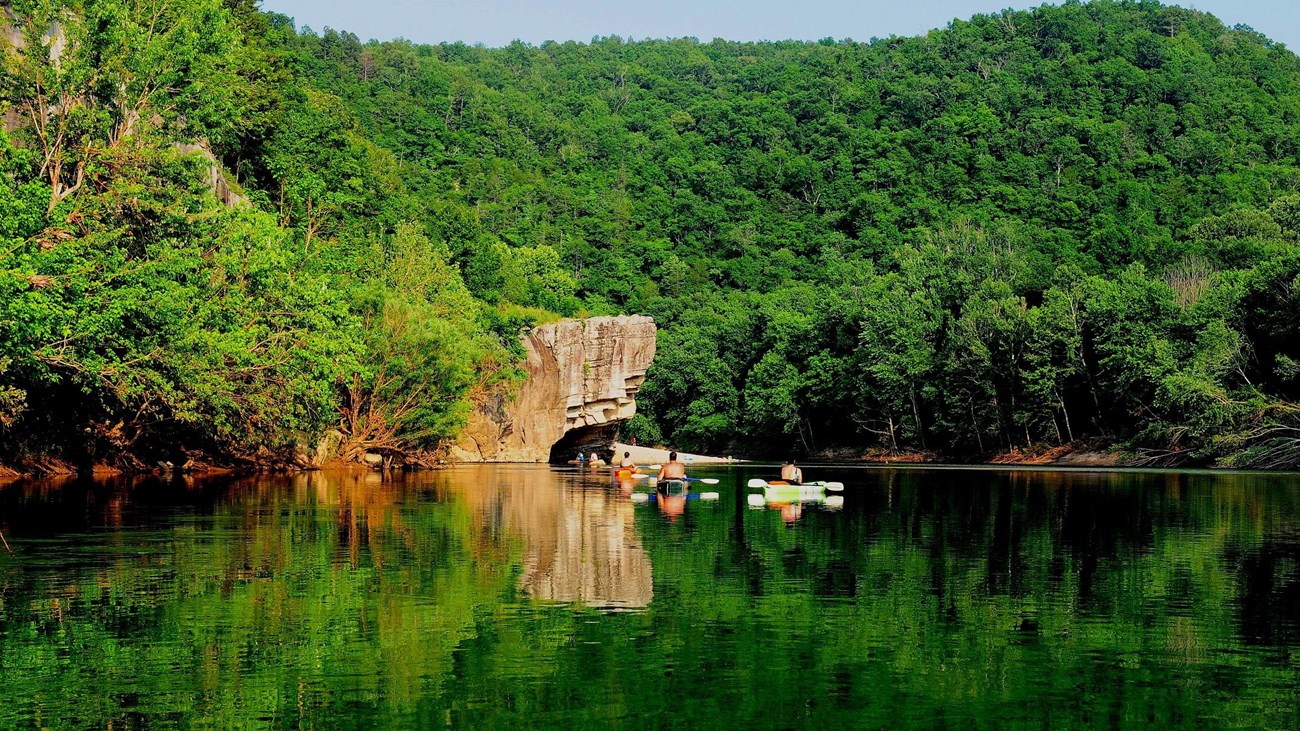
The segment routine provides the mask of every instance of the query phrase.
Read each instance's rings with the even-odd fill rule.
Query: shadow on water
[[[764,468],[700,469],[720,480],[719,499],[635,500],[649,488],[600,470],[486,465],[384,479],[377,474],[318,473],[276,478],[35,482],[0,487],[0,526],[16,552],[0,558],[0,726],[459,727],[661,725],[757,727],[1298,727],[1300,720],[1300,484],[1294,475],[1206,473],[816,468],[818,478],[845,481],[844,506],[748,504],[747,479],[770,476]]]

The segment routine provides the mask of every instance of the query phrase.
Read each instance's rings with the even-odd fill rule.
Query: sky
[[[636,39],[693,36],[705,41],[720,37],[730,40],[851,38],[859,40],[896,35],[914,35],[946,25],[950,20],[1006,8],[1034,7],[1042,2],[1016,0],[535,0],[263,0],[263,8],[295,17],[298,27],[309,26],[319,32],[325,27],[354,32],[363,40],[403,38],[427,44],[453,40],[499,47],[519,38],[534,45],[550,39],[588,41],[597,36],[617,35]],[[1215,14],[1229,25],[1244,24],[1300,52],[1300,0],[1182,0],[1179,4]]]

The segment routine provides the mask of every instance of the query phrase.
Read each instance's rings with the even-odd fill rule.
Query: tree
[[[186,139],[221,139],[239,113],[230,96],[238,81],[222,60],[238,54],[239,37],[230,29],[220,0],[178,0],[123,3],[112,0],[82,0],[72,3],[49,0],[16,0],[10,5],[20,38],[5,48],[5,63],[0,84],[24,123],[22,131],[40,152],[40,172],[51,188],[48,212],[84,188],[88,176],[99,177],[112,169],[103,163],[143,132],[163,130]]]

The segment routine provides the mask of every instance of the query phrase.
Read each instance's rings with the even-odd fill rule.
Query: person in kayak
[[[622,459],[620,463],[620,468],[636,469],[635,461],[630,456],[630,452],[625,451]]]
[[[782,466],[780,474],[782,480],[795,485],[801,484],[803,476],[801,470],[797,467],[793,458],[791,458]]]
[[[658,481],[662,481],[678,479],[684,479],[686,476],[686,465],[676,460],[678,456],[675,451],[669,452],[669,461],[662,466],[659,471],[657,477]]]
[[[689,496],[689,492],[686,483],[668,481],[660,483],[657,489],[658,494],[657,501],[658,506],[662,513],[672,521],[684,513]]]

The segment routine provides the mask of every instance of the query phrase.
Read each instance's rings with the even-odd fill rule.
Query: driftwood
[[[1262,469],[1294,469],[1300,465],[1300,428],[1287,425],[1274,424],[1260,429],[1247,436],[1253,446],[1244,453],[1244,466]]]
[[[1192,454],[1189,450],[1175,449],[1160,449],[1138,448],[1134,456],[1129,465],[1136,467],[1159,468],[1179,467],[1185,464]]]

